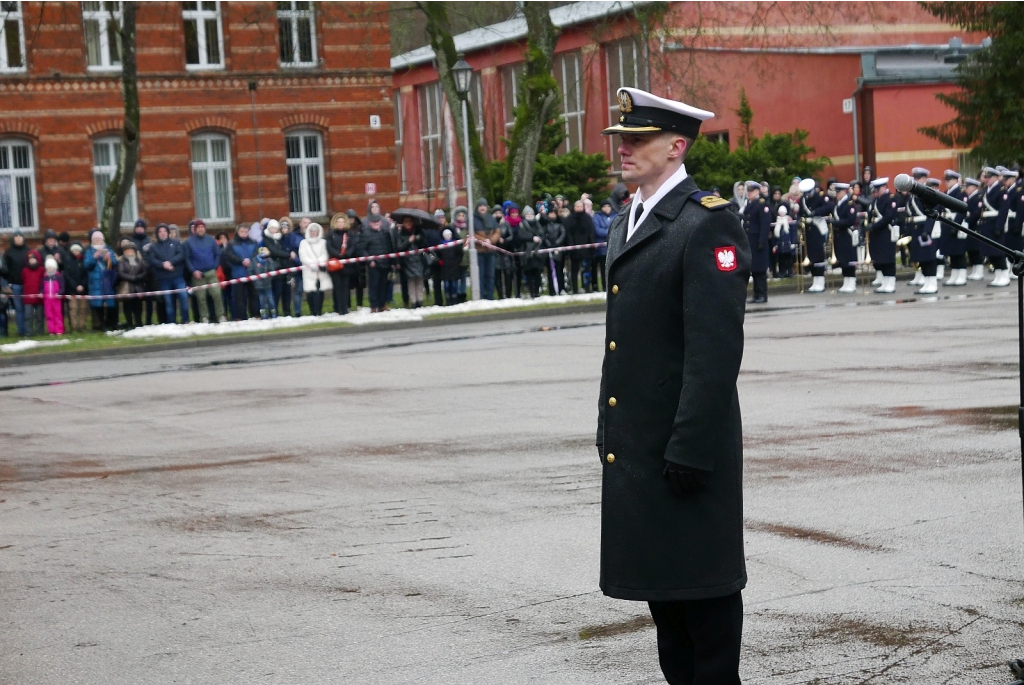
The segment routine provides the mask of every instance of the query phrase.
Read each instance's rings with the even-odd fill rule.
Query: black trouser
[[[825,275],[825,266],[819,266],[811,265],[811,273],[812,277],[817,277]]]
[[[433,283],[434,304],[438,306],[442,306],[446,304],[454,304],[454,302],[445,302],[444,297],[444,280],[442,279],[439,265],[435,264],[430,267],[431,272],[430,276]]]
[[[937,260],[927,260],[919,263],[923,276],[927,277],[936,276],[937,274]]]
[[[950,265],[952,269],[967,269],[967,259],[966,255],[950,255]]]
[[[896,264],[894,263],[881,264],[875,263],[875,269],[881,272],[883,276],[888,277],[895,277],[896,273]]]
[[[513,283],[515,279],[515,274],[514,270],[497,270],[495,276],[496,288],[498,299],[506,299],[514,297],[513,290]]]
[[[983,260],[980,254],[979,248],[974,250],[967,250],[967,256],[971,265],[983,265]]]
[[[355,281],[349,284],[355,288],[356,295],[355,298],[355,305],[357,309],[363,306],[364,298],[364,291],[367,286],[367,271],[368,267],[364,264],[356,264],[352,280]]]
[[[997,270],[1002,270],[1007,268],[1007,261],[1005,256],[999,255],[1000,256],[988,257],[989,261],[993,268]]]
[[[792,275],[793,264],[795,259],[793,253],[785,252],[778,255],[780,276],[784,278]]]
[[[531,297],[535,298],[539,296],[541,285],[541,274],[540,270],[534,269],[524,270],[524,275],[528,289],[530,293]]]
[[[845,278],[856,277],[856,266],[851,265],[847,265],[842,267],[842,273]]]
[[[737,592],[729,596],[709,599],[671,602],[648,602],[657,630],[657,639],[660,665],[669,685],[740,685],[739,667],[743,613],[741,593]]]
[[[325,292],[318,290],[306,293],[306,295],[309,308],[312,316],[320,316],[322,312]]]
[[[408,284],[408,278],[405,269],[401,269],[398,273],[400,282],[400,289],[403,303],[406,307],[410,307]]]
[[[605,274],[606,255],[596,255],[592,261],[592,273],[591,280],[592,286],[595,291],[604,290],[606,289]],[[598,279],[600,275],[600,289],[598,286]]]
[[[130,298],[121,301],[125,320],[128,328],[134,328],[143,325],[142,313],[143,303],[140,298]]]
[[[350,278],[347,269],[343,269],[338,271],[330,272],[333,288],[333,297],[334,311],[341,315],[347,314],[349,309],[350,295]]]
[[[564,288],[564,282],[558,282],[564,280],[564,276],[563,272],[561,259],[553,259],[553,268],[554,278],[552,275],[552,262],[550,261],[545,264],[545,270],[549,279],[548,288],[550,295],[558,295],[560,290]]]
[[[569,278],[571,281],[571,292],[574,294],[585,289],[589,291],[589,285],[584,289],[584,282],[577,282],[585,275],[581,272],[581,268],[585,268],[586,260],[577,254],[574,254],[569,256]]]
[[[259,314],[259,308],[253,284],[251,282],[233,284],[232,289],[232,293],[234,304],[234,313],[237,320],[244,320]]]
[[[379,310],[384,308],[386,301],[389,269],[387,267],[379,268],[370,267],[368,275],[368,280],[369,302],[372,309]]]
[[[753,281],[753,296],[755,300],[767,300],[768,291],[767,284],[767,271],[761,271],[752,273]]]

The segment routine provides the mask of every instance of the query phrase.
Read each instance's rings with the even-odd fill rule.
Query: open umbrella
[[[422,226],[426,224],[435,227],[440,228],[440,223],[430,214],[422,210],[413,208],[400,208],[391,212],[391,217],[396,223],[400,223],[407,217],[413,218],[417,223]]]

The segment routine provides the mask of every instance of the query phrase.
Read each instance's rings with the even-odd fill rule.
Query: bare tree
[[[137,77],[136,48],[136,14],[138,3],[134,1],[126,1],[123,6],[122,23],[119,31],[121,40],[122,60],[122,91],[124,107],[124,122],[120,139],[120,152],[116,171],[106,188],[101,223],[101,227],[110,245],[117,245],[120,239],[120,225],[124,201],[130,192],[134,181],[140,143],[140,112]]]
[[[534,168],[544,127],[552,117],[559,99],[557,84],[552,74],[553,57],[558,32],[551,20],[547,4],[543,2],[523,2],[521,9],[526,19],[528,32],[522,88],[522,94],[516,107],[514,124],[509,143],[509,151],[506,167],[505,185],[507,197],[523,206],[531,204]]]

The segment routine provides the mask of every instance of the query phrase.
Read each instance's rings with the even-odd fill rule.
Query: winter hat
[[[352,219],[358,220],[359,218],[358,213],[353,209],[351,208],[345,211],[346,216]]]
[[[258,256],[264,259],[269,258],[270,254],[269,248],[265,247],[260,247],[257,252]]]
[[[383,222],[383,217],[378,214],[372,214],[367,217],[368,223]]]
[[[788,210],[787,209],[784,205],[780,205],[778,208],[778,216],[783,217],[784,217],[788,214]]]
[[[76,255],[82,253],[84,247],[77,241],[70,243],[69,250],[71,253]]]
[[[453,238],[453,234],[450,228],[445,228],[442,233],[443,240],[447,241],[451,241]]]
[[[440,208],[437,208],[434,212],[434,217],[440,219],[444,219],[446,216],[445,210]]]
[[[146,229],[147,225],[145,221],[141,219],[139,219],[135,222],[134,227],[137,228],[142,227],[140,228]]]
[[[348,213],[336,212],[331,217],[329,224],[330,230],[337,230],[337,222],[339,218],[348,218]],[[347,221],[342,229],[344,231],[347,227]]]
[[[63,231],[58,234],[58,242],[70,242],[70,236],[67,231]]]
[[[48,274],[53,274],[57,272],[58,266],[56,260],[52,257],[48,256],[45,261],[45,269]]]
[[[280,237],[280,223],[276,220],[271,219],[267,221],[264,230],[265,233],[276,239]]]
[[[120,243],[120,247],[123,254],[125,250],[136,250],[136,246],[135,243],[128,239],[123,239]]]
[[[27,261],[33,261],[37,262],[37,266],[40,259],[40,253],[36,250],[30,250],[27,256]]]
[[[52,238],[55,239],[57,238],[57,234],[55,230],[49,228],[44,235],[44,241]]]
[[[524,207],[522,213],[522,217],[527,220],[533,220],[535,217],[535,210],[530,206],[528,205]]]
[[[313,222],[308,225],[306,231],[306,239],[311,242],[316,242],[322,240],[324,233],[323,227],[318,223]],[[312,237],[314,232],[316,233],[316,237]]]
[[[280,218],[279,221],[280,226],[283,228],[287,226],[290,232],[293,226],[291,219],[286,216]]]
[[[476,207],[478,210],[481,206],[485,207],[489,207],[489,203],[488,201],[485,197],[480,197],[476,203]]]
[[[94,247],[100,248],[105,247],[105,242],[104,237],[102,232],[98,230],[94,230],[90,235],[90,244]]]
[[[189,233],[193,233],[199,225],[203,225],[205,228],[205,222],[201,219],[196,218],[189,222]]]

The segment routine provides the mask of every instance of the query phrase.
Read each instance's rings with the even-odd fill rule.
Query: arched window
[[[96,191],[97,220],[101,219],[105,204],[106,189],[116,172],[120,151],[120,138],[104,138],[94,141],[93,146],[94,165],[93,169]],[[138,217],[137,212],[137,195],[134,180],[132,186],[124,201],[121,218],[121,225],[132,226]]]
[[[39,226],[36,214],[36,196],[32,147],[28,142],[14,139],[0,140],[0,231],[9,232],[13,230],[37,231]]]
[[[325,201],[324,192],[324,160],[321,134],[310,131],[298,131],[285,136],[289,199],[289,213],[294,216],[319,216],[324,214]]]
[[[230,144],[227,136],[219,134],[203,134],[192,137],[192,167],[196,216],[208,221],[228,222],[233,221],[233,199],[231,173]]]

